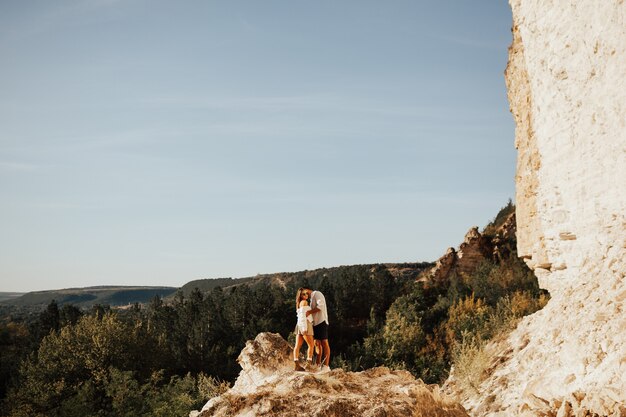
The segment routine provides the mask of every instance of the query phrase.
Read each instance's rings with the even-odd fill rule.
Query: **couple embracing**
[[[328,341],[328,327],[329,325],[326,301],[324,295],[319,291],[313,291],[308,288],[301,288],[297,290],[296,299],[296,303],[297,323],[295,331],[296,335],[296,342],[293,353],[294,369],[298,371],[310,370],[314,370],[313,357],[313,353],[316,352],[316,366],[319,371],[329,371],[330,351],[330,347]],[[308,344],[306,368],[301,367],[298,361],[299,353],[304,340]]]

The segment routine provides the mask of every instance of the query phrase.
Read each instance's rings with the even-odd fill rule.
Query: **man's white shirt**
[[[310,304],[312,309],[318,308],[321,310],[313,314],[313,326],[317,325],[323,322],[329,324],[326,303],[324,295],[318,291],[313,291],[311,294]]]

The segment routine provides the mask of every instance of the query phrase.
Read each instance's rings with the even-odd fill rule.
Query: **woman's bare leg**
[[[303,343],[303,336],[300,334],[299,333],[296,337],[296,342],[293,353],[293,359],[294,361],[298,361],[298,359],[301,347]]]
[[[307,353],[307,361],[311,361],[313,356],[314,346],[314,341],[313,336],[309,335],[304,335],[304,338],[308,346]]]

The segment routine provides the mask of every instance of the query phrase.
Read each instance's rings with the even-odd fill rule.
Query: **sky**
[[[449,246],[458,246],[471,226],[484,227],[514,195],[514,128],[503,77],[511,35],[511,12],[506,0],[379,1],[361,0],[170,1],[152,0],[1,0],[0,5],[0,290],[21,292],[98,285],[182,285],[193,279],[232,277],[366,263],[435,261]]]

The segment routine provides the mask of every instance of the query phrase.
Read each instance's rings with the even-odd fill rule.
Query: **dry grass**
[[[517,292],[512,295],[503,298],[493,310],[486,321],[476,331],[471,333],[467,331],[463,332],[461,342],[456,345],[453,351],[453,374],[456,381],[459,393],[463,396],[480,393],[480,384],[492,373],[494,358],[492,352],[487,351],[488,344],[493,341],[505,339],[516,326],[522,317],[533,313],[544,307],[548,300],[546,296],[541,296],[537,299],[524,292]]]
[[[489,368],[490,358],[485,349],[485,342],[468,334],[464,334],[463,341],[458,345],[453,354],[454,368],[453,373],[457,383],[459,393],[475,394],[480,392],[479,387],[486,377],[487,369]]]
[[[198,375],[197,385],[198,383],[198,389],[203,398],[207,399],[207,400],[220,395],[226,392],[230,387],[229,383],[224,381],[220,381],[217,379],[202,373]]]

